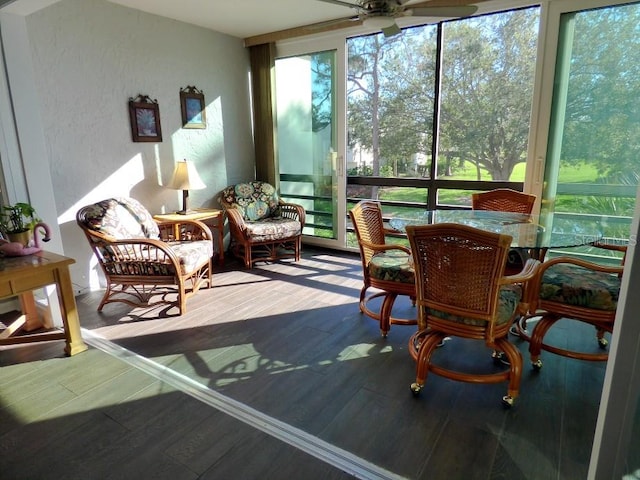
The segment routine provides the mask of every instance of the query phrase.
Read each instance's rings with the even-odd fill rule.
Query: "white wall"
[[[91,277],[90,252],[86,240],[75,223],[75,212],[83,205],[115,195],[128,195],[137,198],[153,212],[176,210],[180,205],[181,193],[161,186],[170,180],[175,161],[185,158],[193,161],[208,188],[190,192],[190,206],[217,206],[216,195],[225,185],[254,177],[254,162],[249,95],[249,59],[241,39],[119,6],[103,0],[63,0],[27,15],[1,10],[0,16],[5,57],[30,200],[46,222],[59,224],[63,254],[77,259],[71,273],[78,292],[87,288]],[[163,138],[161,143],[132,143],[127,100],[142,93],[158,100]],[[206,130],[181,129],[179,90],[191,84],[204,92],[208,125]]]

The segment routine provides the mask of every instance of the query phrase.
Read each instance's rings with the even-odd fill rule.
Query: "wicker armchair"
[[[418,320],[398,318],[391,316],[393,306],[398,295],[408,295],[415,304],[415,279],[414,272],[411,262],[411,252],[406,246],[385,244],[385,234],[394,232],[384,227],[381,209],[379,203],[372,201],[361,201],[349,212],[358,240],[363,270],[363,277],[364,283],[360,293],[359,307],[361,312],[379,322],[382,336],[386,338],[391,324],[410,325],[416,325]],[[379,313],[368,308],[368,302],[378,297],[384,297]],[[371,286],[380,291],[367,296],[367,291]]]
[[[627,246],[595,244],[601,248],[622,252],[621,265],[602,265],[576,258],[563,256],[544,261],[531,284],[529,295],[530,314],[520,319],[516,324],[520,336],[528,340],[531,363],[534,370],[541,370],[543,363],[540,357],[542,350],[570,358],[592,361],[606,361],[608,358],[606,333],[612,334],[621,284],[621,280]],[[601,351],[574,351],[564,345],[545,343],[545,337],[551,328],[561,319],[593,325],[596,331],[596,342]],[[526,327],[526,322],[534,317],[540,317],[529,336]]]
[[[279,198],[273,185],[259,181],[254,181],[228,186],[222,191],[218,200],[225,210],[229,223],[231,238],[230,251],[243,260],[247,268],[251,268],[254,263],[260,261],[273,261],[285,258],[294,258],[296,262],[300,260],[302,230],[305,222],[305,212],[303,206],[285,202]]]
[[[176,286],[178,295],[177,304],[180,315],[186,312],[186,300],[204,286],[211,287],[213,245],[211,230],[200,221],[154,221],[151,215],[137,200],[130,198],[111,198],[83,207],[77,212],[76,221],[85,234],[105,276],[106,282],[106,291],[98,307],[100,312],[106,303],[121,302],[135,307],[145,305],[158,291],[158,287]],[[163,294],[160,303],[173,303],[166,300]],[[180,238],[174,238],[177,231]]]
[[[534,276],[538,260],[528,260],[524,270],[517,276],[503,276],[508,250],[512,240],[510,236],[493,233],[462,225],[445,223],[425,226],[408,226],[406,230],[410,242],[415,266],[418,312],[418,332],[411,337],[409,343],[409,352],[417,363],[416,380],[410,387],[416,396],[422,389],[429,371],[454,380],[475,383],[493,383],[508,381],[507,395],[502,398],[504,406],[510,407],[518,395],[522,368],[522,358],[520,352],[508,339],[509,328],[517,314],[521,313],[520,303],[523,296],[523,284]],[[499,365],[503,354],[510,365],[507,370],[485,373],[473,373],[454,370],[438,364],[436,349],[446,337],[457,337],[482,341],[493,351],[494,362]],[[455,348],[450,343],[445,348]]]

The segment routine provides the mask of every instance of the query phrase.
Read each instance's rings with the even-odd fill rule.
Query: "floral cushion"
[[[213,256],[213,242],[209,240],[201,240],[197,241],[173,242],[169,244],[172,251],[176,254],[179,259],[183,273],[190,273],[207,261]]]
[[[570,305],[608,311],[616,311],[621,282],[621,278],[616,274],[595,271],[573,264],[555,264],[544,272],[540,287],[540,299],[563,303]]]
[[[415,272],[410,260],[412,256],[401,250],[388,250],[374,255],[368,265],[370,277],[378,280],[399,282],[404,283],[415,283]]]
[[[85,218],[85,223],[88,228],[112,236],[117,239],[146,238],[159,239],[159,229],[148,210],[136,200],[132,198],[119,197],[104,200],[92,205],[88,214]]]
[[[259,181],[253,181],[251,182],[241,183],[227,187],[221,192],[221,201],[226,204],[241,211],[245,221],[258,221],[270,217],[279,215],[279,210],[278,206],[279,202],[276,190],[273,186],[268,183]]]
[[[300,235],[302,227],[300,221],[278,217],[271,217],[255,222],[246,222],[247,232],[251,242],[257,242],[275,240],[286,239]]]
[[[496,324],[500,325],[511,321],[522,296],[522,288],[518,285],[504,285],[500,290],[499,294],[498,313]],[[442,319],[464,324],[469,325],[482,326],[487,323],[483,320],[453,315],[438,310],[430,309],[429,314]]]

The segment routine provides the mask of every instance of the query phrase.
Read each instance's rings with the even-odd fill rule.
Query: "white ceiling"
[[[234,36],[243,38],[338,18],[347,17],[357,12],[352,9],[316,0],[109,0],[121,5],[196,25]]]
[[[203,27],[240,38],[245,38],[326,21],[349,17],[358,12],[354,9],[317,0],[107,0],[116,4]],[[28,15],[60,0],[0,0],[0,7],[6,12]],[[479,4],[479,12],[503,9],[539,3],[535,0],[459,0],[447,0],[454,4]],[[417,23],[410,16],[397,22],[402,27]],[[426,0],[409,0],[405,6],[423,2]],[[342,0],[348,3],[356,3],[358,0]],[[425,23],[424,16],[419,22]],[[434,17],[433,21],[443,20]]]
[[[244,38],[335,19],[350,17],[358,12],[354,9],[317,0],[108,0],[114,3],[203,27],[237,37]],[[478,2],[487,2],[480,4],[480,10],[505,4],[513,6],[517,4],[532,3],[532,0],[458,0],[450,0],[455,4],[470,4]],[[405,6],[423,2],[426,0],[409,0]],[[405,26],[411,23],[410,16],[398,24]],[[354,4],[358,0],[342,0]]]

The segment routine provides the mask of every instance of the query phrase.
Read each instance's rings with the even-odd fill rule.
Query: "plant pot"
[[[21,232],[9,233],[7,235],[10,242],[16,242],[21,244],[25,247],[28,247],[30,244],[32,236],[32,232],[29,230]]]

